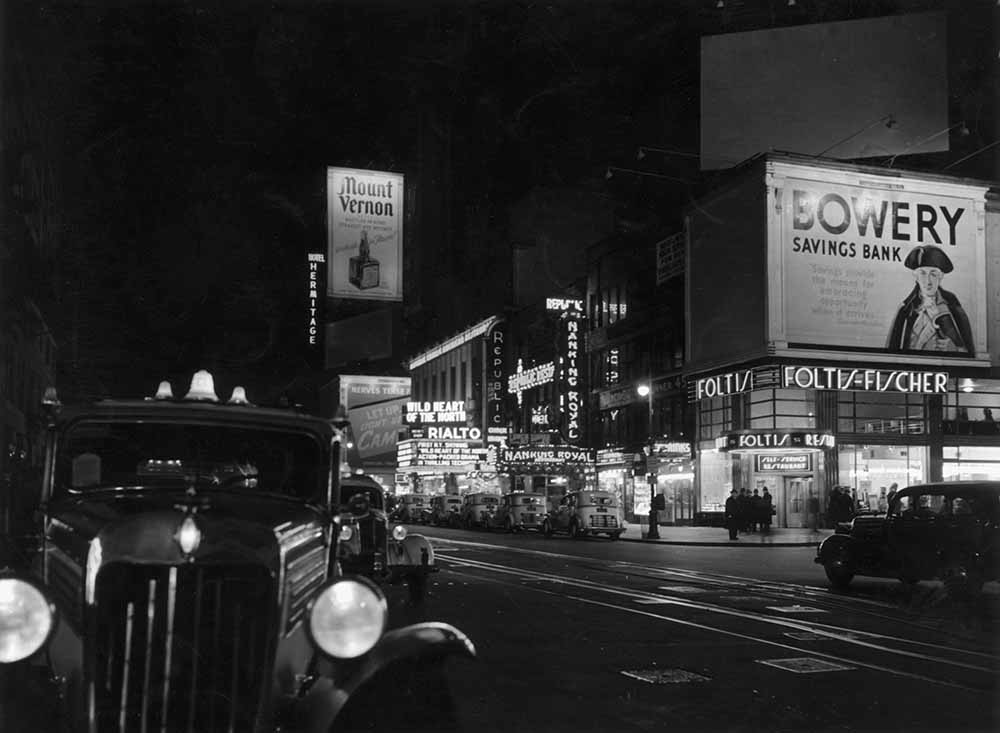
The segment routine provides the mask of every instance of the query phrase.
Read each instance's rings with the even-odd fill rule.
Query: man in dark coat
[[[761,531],[764,533],[769,533],[772,520],[772,514],[773,506],[772,497],[767,487],[764,487],[761,499]]]
[[[725,523],[729,532],[729,540],[738,540],[737,532],[739,519],[738,496],[737,492],[734,488],[725,503],[725,513],[724,511]]]
[[[975,351],[969,318],[954,294],[940,287],[941,278],[955,268],[944,250],[932,245],[921,245],[912,249],[903,264],[912,271],[916,284],[899,308],[893,322],[887,342],[887,349],[898,350],[962,352],[974,357]]]

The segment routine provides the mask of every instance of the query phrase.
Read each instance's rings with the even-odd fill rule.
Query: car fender
[[[842,555],[845,551],[850,552],[853,541],[849,535],[835,534],[828,537],[820,544],[815,561],[824,565],[827,561]]]
[[[403,540],[390,542],[390,551],[387,557],[387,564],[388,568],[397,567],[426,566],[432,569],[435,564],[433,548],[427,538],[418,534],[408,534]]]
[[[337,718],[351,699],[364,693],[365,688],[375,681],[379,674],[397,662],[406,661],[425,662],[430,666],[452,656],[476,659],[475,645],[465,634],[449,624],[437,622],[426,622],[388,631],[370,652],[356,662],[345,665],[325,659],[319,662],[317,669],[319,676],[298,702],[295,730],[324,733],[334,730]],[[385,700],[385,690],[379,690],[376,697]]]

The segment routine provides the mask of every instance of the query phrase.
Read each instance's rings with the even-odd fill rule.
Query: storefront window
[[[721,452],[714,448],[714,442],[708,441],[702,443],[698,461],[701,512],[723,511],[726,498],[732,489],[732,460],[729,453]]]
[[[944,481],[967,480],[1000,480],[1000,446],[944,446],[942,477]]]
[[[838,425],[838,433],[867,433],[908,435],[925,434],[927,430],[923,395],[897,393],[850,392],[839,393]]]
[[[882,498],[893,485],[898,489],[925,481],[928,462],[928,449],[923,446],[891,445],[857,445],[843,444],[838,447],[839,471],[839,484],[851,487],[855,492],[860,503],[873,511],[879,511]]]
[[[999,435],[998,420],[1000,420],[1000,380],[966,379],[951,380],[945,400],[942,429],[946,435]]]

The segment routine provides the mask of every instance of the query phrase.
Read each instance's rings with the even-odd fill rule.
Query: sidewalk
[[[621,536],[621,541],[627,541],[673,545],[752,547],[801,547],[816,546],[833,533],[831,529],[812,530],[805,528],[772,528],[769,533],[740,533],[738,541],[730,541],[728,537],[728,529],[720,527],[659,526],[660,540],[647,540],[645,536],[648,525],[644,524],[624,522],[626,530]]]

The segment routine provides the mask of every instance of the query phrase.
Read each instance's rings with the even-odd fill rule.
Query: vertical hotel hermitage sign
[[[403,194],[404,176],[396,173],[330,167],[327,174],[328,265],[328,293],[330,297],[394,301],[402,301]]]
[[[769,230],[770,314],[772,340],[796,349],[841,350],[860,353],[904,354],[932,360],[986,359],[986,282],[985,187],[944,179],[927,180],[916,174],[884,176],[859,170],[773,162],[768,179],[768,193],[772,205]]]

